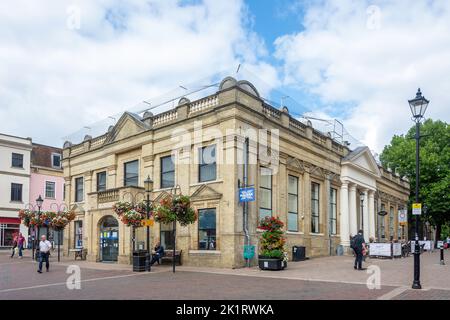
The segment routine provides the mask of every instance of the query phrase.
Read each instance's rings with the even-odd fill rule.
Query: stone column
[[[349,247],[348,246],[350,245],[349,236],[349,217],[348,194],[348,182],[344,181],[341,186],[340,195],[340,231],[341,245]]]
[[[370,223],[369,219],[369,215],[368,196],[368,191],[369,190],[365,189],[363,191],[364,196],[363,194],[363,228],[364,238],[367,242],[369,239],[369,232],[370,234],[369,227]]]
[[[376,224],[375,219],[376,216],[374,202],[374,192],[373,190],[369,190],[368,197],[369,221],[369,238],[371,237],[375,238],[376,236],[376,232],[375,228]]]
[[[349,216],[350,232],[351,236],[355,236],[356,235],[358,231],[357,216],[357,209],[356,204],[357,206],[356,199],[356,184],[352,184],[350,185],[349,206]]]

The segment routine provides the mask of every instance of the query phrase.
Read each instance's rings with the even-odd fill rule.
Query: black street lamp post
[[[37,212],[38,221],[40,221],[41,208],[44,200],[42,198],[40,194],[37,200],[36,198],[36,204],[38,208],[38,214]],[[37,234],[35,234],[35,239],[34,241],[36,242],[37,246],[35,246],[36,248],[36,253],[39,247],[39,238],[40,228],[38,223],[37,230]],[[34,258],[34,254],[33,255],[33,260]],[[34,250],[32,251],[34,252]]]
[[[146,230],[147,228],[146,239],[146,243],[148,254],[150,260],[148,264],[148,268],[147,271],[150,272],[151,270],[151,261],[152,257],[150,243],[150,228],[148,220],[150,219],[150,202],[151,204],[150,196],[151,191],[152,193],[153,186],[153,182],[149,175],[146,180],[144,182],[146,194],[146,211],[147,223]]]
[[[429,101],[423,97],[421,92],[419,88],[415,98],[411,100],[408,100],[413,117],[413,120],[416,124],[415,141],[416,139],[416,173],[415,196],[415,203],[419,203],[419,179],[420,181],[419,172],[420,168],[419,164],[420,130],[420,123],[426,111]],[[421,289],[420,278],[420,256],[419,233],[419,215],[416,215],[415,220],[415,239],[414,262],[414,279],[412,287],[414,289]]]

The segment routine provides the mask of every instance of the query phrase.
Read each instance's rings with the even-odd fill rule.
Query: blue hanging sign
[[[239,188],[239,202],[250,202],[255,201],[255,188],[251,187],[247,188]]]

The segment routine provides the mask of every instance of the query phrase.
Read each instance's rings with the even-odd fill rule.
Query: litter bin
[[[303,246],[293,246],[292,249],[292,261],[302,261],[306,260],[306,248]]]
[[[138,250],[133,252],[133,271],[136,272],[140,272],[147,271],[149,267],[150,263],[150,256],[146,250]]]

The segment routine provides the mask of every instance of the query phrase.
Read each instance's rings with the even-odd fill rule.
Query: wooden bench
[[[161,264],[163,264],[166,262],[174,263],[173,262],[173,250],[166,250],[164,251],[164,255],[160,260]],[[176,250],[175,253],[175,263],[179,264],[177,265],[182,265],[182,250]]]
[[[86,260],[87,250],[88,249],[81,248],[78,248],[74,249],[69,249],[70,252],[74,252],[75,253],[74,257],[76,261],[77,258],[80,258],[82,260]]]

